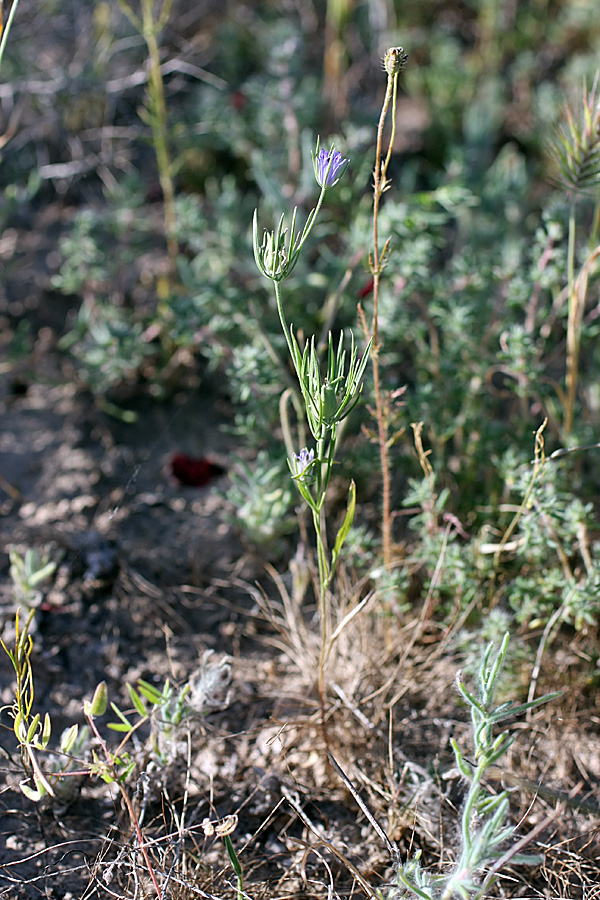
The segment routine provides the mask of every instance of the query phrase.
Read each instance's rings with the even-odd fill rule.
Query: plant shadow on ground
[[[373,889],[385,891],[393,876],[387,851],[326,759],[315,680],[318,624],[306,578],[308,549],[279,534],[273,557],[252,547],[231,523],[234,512],[224,494],[228,471],[206,486],[185,485],[174,476],[173,455],[208,458],[229,471],[231,457],[253,458],[231,429],[236,411],[217,371],[207,368],[197,345],[167,373],[163,399],[152,396],[154,373],[140,365],[140,379],[107,387],[110,402],[138,417],[133,424],[108,417],[101,388],[94,393],[61,344],[86,298],[53,289],[59,237],[69,231],[74,205],[100,202],[102,177],[113,186],[107,159],[83,153],[80,163],[90,180],[61,176],[59,167],[71,132],[89,134],[96,126],[93,82],[84,66],[52,109],[39,100],[50,137],[35,133],[35,105],[22,113],[29,165],[58,188],[28,186],[21,197],[4,197],[2,310],[3,344],[0,452],[0,609],[4,639],[9,642],[15,605],[8,550],[34,548],[57,563],[34,619],[35,710],[50,711],[56,733],[81,718],[82,705],[106,679],[110,699],[125,709],[131,705],[124,683],[183,683],[215,673],[219,689],[182,738],[177,758],[162,770],[141,754],[131,787],[155,868],[175,898],[236,896],[235,877],[220,837],[207,835],[202,823],[238,816],[232,840],[244,870],[244,889],[249,897],[348,897],[368,894],[346,859]],[[390,612],[373,601],[341,633],[328,666],[328,742],[336,758],[406,859],[421,848],[425,865],[443,872],[455,857],[464,784],[454,764],[451,737],[468,746],[468,716],[453,687],[456,671],[472,657],[465,645],[481,643],[476,634],[454,635],[451,618],[435,620],[427,603]],[[600,898],[598,702],[592,627],[584,634],[565,628],[546,654],[537,693],[560,688],[564,694],[549,707],[534,711],[490,787],[510,789],[511,816],[525,834],[565,799],[559,816],[538,836],[534,849],[545,853],[543,866],[506,868],[494,897]],[[96,779],[75,780],[71,795],[34,805],[17,788],[22,777],[9,718],[2,720],[0,818],[0,898],[153,896],[117,792]],[[249,161],[217,144],[194,149],[198,155],[181,174],[181,188],[203,186],[224,155],[232,176],[247,190]],[[115,121],[129,131],[112,154],[127,153],[139,95],[125,87],[115,97]],[[342,566],[336,597],[338,621],[363,597],[360,576]],[[194,29],[201,43],[221,19],[216,5],[207,3],[201,28],[188,17],[170,37],[179,50]],[[141,215],[158,221],[148,150],[138,146],[134,161],[147,180]],[[506,682],[507,696],[527,693],[526,665],[512,659]],[[11,663],[4,654],[0,658],[1,703],[10,705],[13,691]],[[132,297],[126,257],[114,288],[126,308]],[[56,32],[45,40],[36,16],[36,38],[61,70]],[[157,281],[168,265],[165,250],[145,247]],[[417,108],[415,134],[403,136],[418,148],[423,139]],[[529,630],[522,645],[537,647],[542,629]],[[250,48],[237,46],[239,65],[252,56]],[[101,45],[103,4],[93,29]],[[77,17],[67,3],[61,15],[73,24]],[[244,77],[231,62],[231,85]],[[365,503],[364,515],[373,522],[378,514]],[[130,159],[115,168],[131,175]],[[18,159],[7,157],[18,176]]]

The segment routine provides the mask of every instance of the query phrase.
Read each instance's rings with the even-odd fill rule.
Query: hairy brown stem
[[[378,222],[380,199],[387,185],[386,173],[390,157],[395,127],[395,100],[397,84],[397,73],[388,77],[386,92],[378,124],[373,187],[374,198],[373,207],[373,249],[370,260],[373,279],[373,313],[371,325],[372,348],[371,355],[373,371],[376,416],[382,480],[382,536],[384,563],[386,570],[390,570],[392,563],[391,515],[389,445],[389,424],[384,396],[382,391],[379,358],[380,345],[378,333],[378,308],[380,279],[389,247],[389,241],[386,241],[382,252],[379,251],[379,237]],[[382,148],[384,127],[392,95],[394,99],[390,145],[385,161],[382,164]]]

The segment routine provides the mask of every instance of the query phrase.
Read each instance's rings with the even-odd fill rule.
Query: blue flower
[[[305,480],[314,461],[314,449],[309,450],[305,448],[301,450],[300,454],[293,453],[291,463],[292,477],[296,479]]]
[[[315,159],[315,174],[318,184],[322,187],[330,187],[337,183],[344,171],[348,163],[348,159],[342,159],[342,153],[333,149],[329,150],[321,149]]]

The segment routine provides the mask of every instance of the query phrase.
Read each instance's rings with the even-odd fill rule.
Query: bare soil
[[[357,873],[373,888],[383,887],[393,877],[386,849],[327,760],[314,681],[317,627],[310,601],[297,608],[282,602],[293,581],[253,555],[229,523],[219,480],[203,489],[172,484],[167,463],[173,451],[213,457],[227,467],[233,441],[218,426],[228,421],[229,409],[213,383],[201,376],[163,403],[133,392],[126,405],[139,416],[134,426],[106,417],[79,384],[67,358],[57,350],[69,304],[49,290],[45,267],[22,262],[17,271],[36,271],[36,281],[24,298],[7,279],[2,311],[7,335],[18,323],[23,304],[37,340],[29,355],[2,364],[1,429],[0,610],[4,640],[10,641],[16,611],[7,550],[33,547],[59,562],[54,576],[45,584],[34,632],[35,710],[51,714],[55,736],[73,722],[83,723],[82,705],[104,678],[111,698],[124,710],[130,707],[124,682],[178,683],[217,672],[218,690],[183,740],[178,758],[162,771],[142,754],[129,786],[161,884],[171,872],[165,897],[234,896],[234,877],[221,838],[206,835],[202,823],[238,816],[232,839],[244,868],[244,887],[250,897],[326,896],[330,884],[341,897],[365,894]],[[328,746],[389,834],[406,856],[420,847],[429,866],[444,867],[451,862],[456,846],[462,789],[449,744],[450,736],[469,738],[463,711],[451,685],[460,660],[450,636],[415,612],[414,621],[389,625],[372,605],[343,633],[329,666]],[[523,818],[520,834],[537,826],[572,788],[577,798],[537,835],[534,848],[545,853],[545,866],[508,868],[499,888],[502,896],[589,898],[600,895],[597,792],[600,781],[597,696],[593,680],[583,684],[578,673],[579,640],[565,638],[553,661],[564,698],[532,717],[532,742],[524,730],[498,780],[512,787],[513,815]],[[80,778],[69,796],[35,805],[18,790],[21,771],[8,709],[4,709],[1,734],[3,786],[0,801],[0,896],[12,899],[153,896],[128,818],[115,788],[93,778]],[[1,702],[10,708],[14,683],[9,659],[0,654]],[[340,588],[348,608],[357,601],[349,578]],[[543,689],[555,686],[545,670]],[[26,236],[19,234],[15,244],[26,248]]]

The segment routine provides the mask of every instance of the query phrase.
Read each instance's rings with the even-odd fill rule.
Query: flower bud
[[[350,160],[342,158],[342,153],[333,147],[328,151],[324,149],[319,150],[317,144],[317,153],[313,157],[313,162],[316,180],[319,185],[323,188],[328,188],[335,185],[343,174]]]
[[[326,380],[323,385],[321,390],[322,402],[322,420],[328,425],[333,425],[337,420],[340,400],[336,386],[330,383]]]
[[[300,454],[293,453],[291,463],[292,477],[299,480],[304,481],[308,479],[310,471],[313,465],[315,456],[313,449],[309,450],[305,448],[301,450]]]
[[[265,230],[261,250],[263,266],[266,273],[271,277],[276,277],[282,274],[287,261],[285,249],[285,230],[281,235],[277,236],[274,232],[270,232]]]
[[[91,702],[85,700],[84,707],[84,711],[85,715],[93,718],[101,716],[106,712],[108,701],[107,686],[105,681],[101,681],[98,685],[95,690],[93,698]]]

